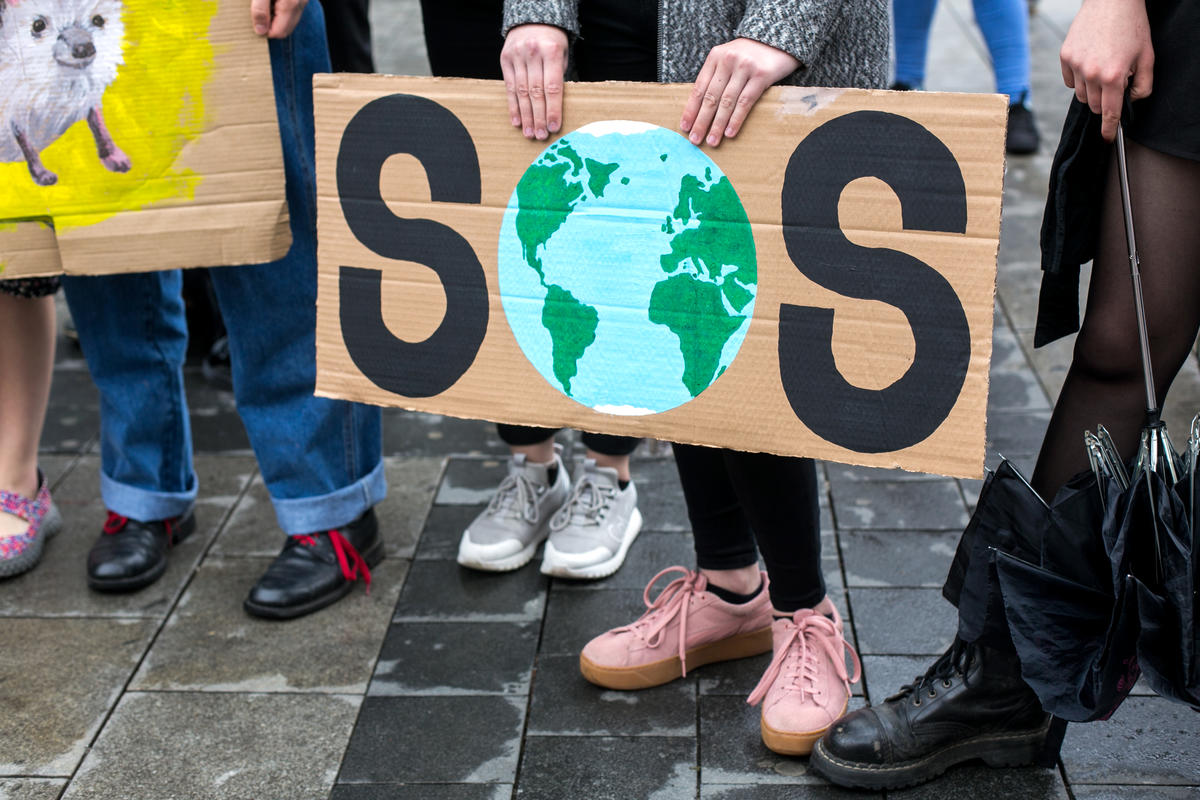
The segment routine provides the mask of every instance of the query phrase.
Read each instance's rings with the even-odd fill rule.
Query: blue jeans
[[[383,499],[386,491],[382,462],[381,415],[379,408],[313,397],[315,375],[316,237],[312,73],[330,69],[320,4],[310,2],[296,31],[286,40],[270,42],[270,54],[284,158],[293,243],[286,257],[274,263],[213,269],[211,277],[228,333],[236,401],[282,529],[291,536],[343,526]],[[62,282],[87,362],[101,397],[101,494],[109,510],[144,522],[180,516],[193,506],[197,487],[182,370],[186,355],[187,331],[178,270],[93,277],[68,277]]]

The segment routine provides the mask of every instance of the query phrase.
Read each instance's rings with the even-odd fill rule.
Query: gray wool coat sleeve
[[[782,83],[829,87],[882,88],[886,85],[890,28],[888,0],[659,0],[659,28],[660,32],[659,79],[664,82],[693,82],[712,48],[739,37],[753,39],[789,53],[799,60],[802,66]],[[503,33],[520,24],[539,23],[554,25],[567,31],[573,41],[579,35],[578,0],[505,0]]]

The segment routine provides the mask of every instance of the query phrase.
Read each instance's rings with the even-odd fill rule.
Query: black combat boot
[[[852,788],[896,789],[928,781],[955,764],[979,758],[992,767],[1055,764],[1066,724],[1044,712],[1034,692],[1022,681],[1016,654],[958,640],[925,673],[880,704],[855,711],[838,721],[814,747],[810,764],[813,770],[835,784]]]

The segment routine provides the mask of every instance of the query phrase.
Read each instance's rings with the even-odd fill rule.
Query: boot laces
[[[555,513],[550,522],[551,530],[559,531],[571,524],[597,526],[604,518],[616,492],[612,487],[599,485],[589,477],[584,476],[576,483],[564,505]]]
[[[848,690],[850,683],[855,683],[861,678],[861,663],[855,650],[845,639],[832,620],[810,609],[800,609],[793,617],[794,625],[789,625],[784,643],[776,651],[768,668],[746,701],[752,705],[760,703],[779,677],[783,677],[779,687],[785,692],[799,692],[802,701],[806,696],[820,698],[822,662],[826,660],[833,665],[835,673]],[[848,651],[854,666],[854,674],[850,676],[845,663],[845,655]]]
[[[107,517],[102,529],[104,534],[110,535],[114,535],[124,529],[128,522],[129,518],[111,511],[107,511]]]
[[[952,646],[936,660],[923,675],[917,676],[911,684],[903,685],[888,701],[897,700],[911,696],[915,705],[920,705],[922,693],[927,692],[931,698],[935,696],[938,688],[949,688],[956,677],[966,683],[967,677],[976,655],[976,648],[956,636]]]
[[[642,639],[651,647],[656,647],[661,641],[665,630],[678,617],[679,621],[678,654],[681,664],[682,675],[686,676],[686,648],[687,622],[691,603],[696,593],[703,590],[707,584],[706,579],[697,572],[693,572],[681,566],[673,566],[662,570],[653,577],[644,590],[642,599],[648,610],[638,620],[627,626],[616,628],[612,632],[630,632]],[[652,602],[650,598],[650,590],[658,579],[670,573],[682,573],[682,575],[668,583]]]
[[[526,475],[518,473],[506,475],[486,508],[489,515],[505,514],[520,518],[531,524],[537,523],[537,502],[538,490]]]
[[[324,532],[329,538],[333,550],[338,560],[342,576],[348,581],[356,581],[360,575],[364,579],[365,588],[368,594],[371,582],[371,576],[368,564],[354,546],[336,528]],[[307,534],[295,537],[302,546],[314,547],[318,545],[317,535]]]

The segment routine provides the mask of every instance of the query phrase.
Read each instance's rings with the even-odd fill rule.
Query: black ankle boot
[[[930,780],[957,763],[979,758],[990,766],[1055,765],[1066,724],[1044,712],[1034,692],[1021,680],[1019,663],[1015,654],[957,640],[918,680],[880,704],[858,710],[839,720],[814,747],[810,765],[814,771],[836,784],[853,788],[896,789]]]

